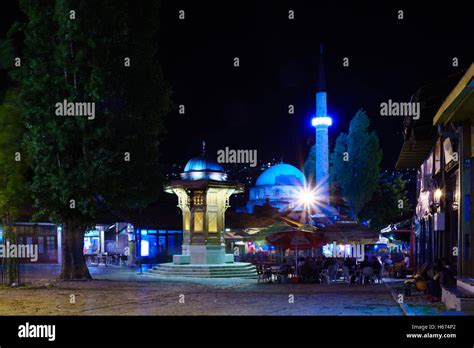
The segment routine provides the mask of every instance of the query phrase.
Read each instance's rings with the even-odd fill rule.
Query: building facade
[[[471,166],[474,153],[474,95],[473,88],[474,64],[461,76],[456,76],[443,82],[438,88],[429,88],[417,93],[414,99],[422,104],[421,119],[415,122],[410,119],[405,119],[405,140],[397,164],[397,169],[410,168],[417,168],[417,199],[414,220],[416,265],[419,266],[426,262],[443,259],[449,262],[457,274],[458,278],[474,276],[474,264],[472,240],[474,233],[471,217],[473,212],[472,196],[474,184]]]
[[[21,245],[37,245],[38,249],[38,260],[35,262],[42,263],[58,263],[61,259],[61,228],[54,224],[42,222],[19,222],[15,224],[13,232],[16,234],[16,244]],[[4,242],[3,230],[0,225],[0,243]],[[30,262],[30,259],[22,259],[22,262]]]

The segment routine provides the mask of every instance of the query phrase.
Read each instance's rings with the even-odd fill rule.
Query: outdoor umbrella
[[[356,243],[365,244],[376,243],[379,238],[379,232],[371,230],[367,227],[363,225],[356,222],[351,222],[341,221],[332,223],[320,228],[320,232],[324,235],[326,240],[340,243],[347,244]]]
[[[267,236],[266,237],[267,242],[273,245],[279,246],[285,249],[290,249],[295,250],[296,258],[298,255],[298,249],[308,249],[320,247],[328,242],[322,237],[321,234],[313,230],[297,230],[290,227],[287,231],[276,232]],[[296,264],[296,276],[298,271]]]

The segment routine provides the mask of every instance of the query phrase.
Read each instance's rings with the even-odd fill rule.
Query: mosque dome
[[[255,186],[263,186],[267,185],[272,186],[284,185],[297,186],[302,186],[306,184],[306,180],[304,174],[297,168],[289,164],[281,163],[270,167],[263,172],[258,178]]]

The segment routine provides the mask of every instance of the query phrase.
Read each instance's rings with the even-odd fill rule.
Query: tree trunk
[[[78,224],[73,221],[69,221],[63,226],[62,233],[62,268],[60,278],[64,280],[88,280],[92,279],[85,261],[85,258],[83,254],[84,240],[84,230],[81,225]]]
[[[4,272],[4,283],[9,286],[14,285],[19,285],[19,263],[18,258],[14,257],[10,257],[8,258],[2,258],[2,272]],[[9,246],[17,244],[16,234],[15,234],[13,226],[11,222],[7,218],[7,223],[4,227],[4,245],[7,245],[7,241]]]

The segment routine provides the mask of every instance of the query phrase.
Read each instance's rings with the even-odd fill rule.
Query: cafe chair
[[[256,267],[257,271],[258,279],[258,283],[263,282],[268,282],[269,278],[268,279],[268,275],[265,271],[263,267],[263,266],[260,265]]]
[[[342,268],[342,272],[344,280],[344,282],[350,282],[350,270],[347,266],[343,265]]]
[[[328,268],[328,274],[330,282],[336,281],[336,278],[338,270],[338,264],[333,264],[335,265],[330,265]]]

